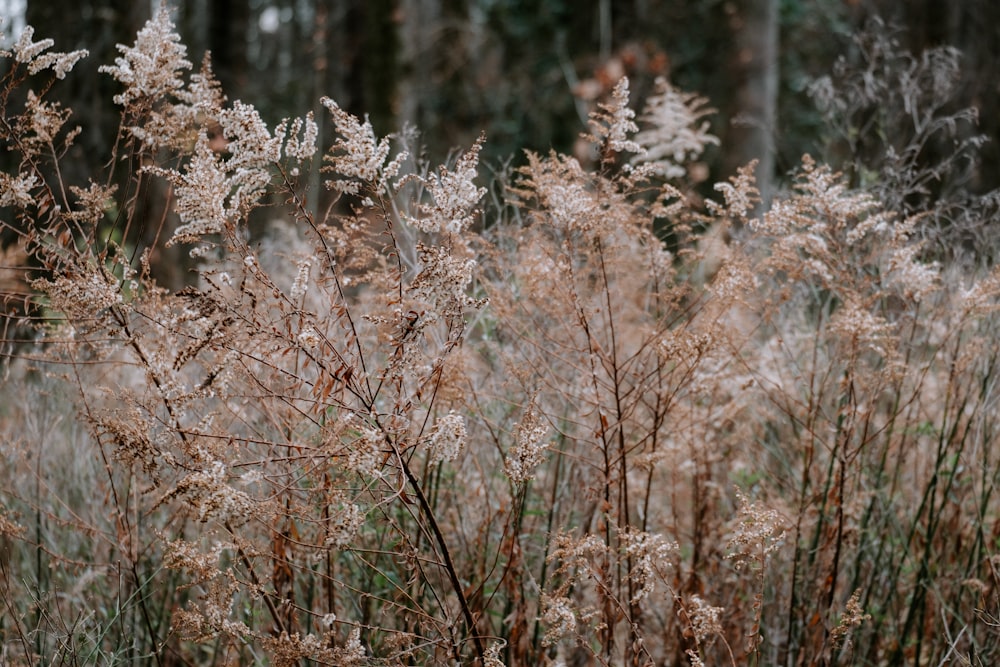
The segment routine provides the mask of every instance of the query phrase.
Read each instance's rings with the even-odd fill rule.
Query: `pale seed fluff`
[[[549,429],[540,421],[533,405],[531,406],[519,425],[515,428],[515,443],[509,452],[505,460],[505,469],[508,476],[515,484],[523,484],[534,478],[534,470],[544,459],[545,453],[549,446],[545,439]]]
[[[379,190],[388,179],[395,177],[399,169],[401,156],[386,164],[390,151],[389,138],[378,139],[368,118],[364,122],[343,110],[334,100],[324,96],[320,101],[330,113],[339,136],[324,159],[330,165],[323,169],[343,177],[325,181],[326,187],[346,194],[357,194],[362,190],[362,185],[373,186]]]
[[[641,118],[646,128],[634,136],[636,141],[645,151],[634,157],[632,163],[651,165],[655,172],[666,178],[682,178],[686,172],[684,165],[702,154],[708,144],[719,144],[719,139],[708,132],[709,124],[704,118],[715,111],[706,107],[707,100],[694,94],[681,92],[670,85],[666,78],[657,78],[655,92],[648,100]]]
[[[459,158],[453,171],[441,166],[439,173],[427,178],[420,179],[433,200],[433,204],[423,204],[419,207],[424,216],[420,218],[407,218],[408,222],[424,232],[434,232],[443,231],[454,234],[461,233],[473,223],[478,203],[486,193],[486,188],[476,186],[474,181],[477,176],[479,154],[485,139],[481,135],[471,149]]]
[[[322,341],[321,337],[317,332],[314,327],[306,325],[301,331],[297,337],[298,343],[306,350],[318,348]]]
[[[202,131],[199,136],[195,151],[184,173],[150,166],[147,171],[163,176],[174,185],[176,198],[175,209],[182,223],[175,231],[168,245],[180,242],[198,242],[203,235],[224,232],[227,219],[234,213],[226,201],[234,187],[209,144],[208,136]]]
[[[712,636],[723,633],[721,618],[725,608],[710,605],[699,596],[695,594],[689,598],[686,610],[690,624],[690,628],[696,639],[700,643]]]
[[[118,44],[117,48],[123,55],[115,60],[115,66],[101,66],[98,71],[110,74],[127,88],[125,92],[114,97],[114,103],[124,105],[143,98],[154,98],[178,91],[184,86],[180,74],[181,70],[191,69],[192,63],[185,58],[187,48],[182,44],[169,15],[169,10],[164,6],[139,32],[133,46]]]
[[[325,548],[343,549],[350,545],[365,522],[365,512],[360,506],[354,503],[346,502],[338,507],[332,508],[331,515],[327,527],[327,535],[324,541]]]
[[[593,112],[590,116],[591,139],[598,143],[605,143],[609,149],[615,152],[621,152],[626,151],[636,153],[642,152],[642,148],[630,136],[637,132],[638,128],[634,121],[635,113],[629,106],[629,80],[624,76],[616,85],[612,92],[612,98],[610,102],[600,104],[598,111]]]
[[[543,610],[541,620],[546,629],[545,633],[542,639],[542,645],[548,647],[553,645],[563,638],[570,637],[576,632],[577,620],[572,603],[567,597],[556,597],[543,594],[542,599],[542,606]]]
[[[34,205],[34,199],[30,192],[39,182],[36,176],[32,174],[20,175],[16,178],[0,171],[0,207],[13,206],[23,208]]]
[[[297,272],[296,277],[291,287],[289,296],[293,302],[299,302],[305,295],[308,289],[311,261],[308,257],[300,260],[297,264]]]
[[[450,412],[437,420],[430,438],[429,447],[429,455],[432,462],[437,463],[447,461],[453,461],[458,457],[465,445],[467,434],[464,418],[454,411]]]
[[[34,30],[32,26],[26,26],[18,39],[12,46],[12,52],[17,62],[27,64],[29,73],[33,75],[50,68],[58,79],[64,79],[67,74],[79,60],[89,55],[87,50],[78,50],[66,53],[58,52],[42,53],[54,45],[53,39],[44,39],[37,42],[32,41]],[[9,55],[9,52],[0,52],[3,55]]]

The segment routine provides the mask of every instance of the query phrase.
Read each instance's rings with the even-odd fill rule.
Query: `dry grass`
[[[718,200],[701,208],[662,147],[680,141],[689,160],[714,139],[703,132],[704,100],[663,87],[637,128],[624,80],[591,118],[592,166],[563,155],[528,155],[525,167],[486,188],[477,184],[480,141],[436,171],[404,155],[405,137],[377,138],[366,123],[325,100],[336,135],[319,157],[316,122],[309,115],[268,129],[250,105],[224,103],[207,64],[194,76],[166,15],[160,14],[107,72],[122,82],[122,129],[111,172],[75,189],[60,181],[57,166],[74,136],[40,90],[22,111],[12,103],[34,69],[55,81],[71,60],[26,37],[14,47],[3,83],[3,140],[21,159],[18,173],[3,176],[10,224],[40,267],[35,282],[46,324],[4,369],[0,485],[0,661],[5,664],[660,665],[992,664],[998,656],[996,381],[999,275],[932,261],[922,244],[923,215],[886,208],[886,200],[806,156],[789,190],[757,218],[752,165],[718,188]],[[191,251],[196,283],[174,294],[158,287],[128,232],[144,224],[134,195],[148,179],[165,179],[179,223],[170,242]],[[267,238],[250,238],[247,221],[262,210],[274,221]],[[328,194],[307,191],[308,172],[322,165]],[[730,243],[698,243],[704,228]]]

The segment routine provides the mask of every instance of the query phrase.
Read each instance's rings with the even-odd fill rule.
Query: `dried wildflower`
[[[17,62],[24,63],[30,63],[40,54],[54,45],[54,41],[49,38],[43,39],[38,42],[33,42],[34,28],[29,25],[24,28],[20,35],[11,48]]]
[[[229,521],[242,522],[249,519],[257,508],[249,495],[228,485],[228,469],[222,461],[209,459],[202,470],[189,474],[179,482],[170,496],[183,495],[197,511],[200,522],[216,519],[221,522]]]
[[[365,512],[359,505],[349,502],[343,502],[331,507],[330,516],[326,525],[327,534],[323,544],[327,548],[344,549],[352,543],[365,521]]]
[[[535,405],[531,404],[520,422],[515,428],[515,443],[505,459],[505,471],[512,482],[519,485],[524,484],[534,478],[534,469],[542,462],[549,443],[544,441],[548,433],[548,427],[541,422]]]
[[[312,158],[315,154],[317,149],[318,127],[314,119],[313,113],[309,112],[305,118],[294,118],[289,128],[287,119],[280,124],[275,130],[275,137],[283,137],[287,134],[287,140],[284,147],[284,155],[299,162],[303,162]]]
[[[194,576],[196,581],[205,582],[217,577],[220,573],[219,562],[224,551],[233,548],[229,544],[217,542],[208,551],[203,551],[198,545],[183,539],[170,540],[161,535],[164,545],[163,565],[167,568],[187,572]]]
[[[382,457],[382,450],[385,444],[384,438],[379,430],[366,426],[360,429],[360,434],[347,448],[343,458],[345,467],[349,470],[362,476],[381,477],[380,463]]]
[[[861,591],[860,588],[852,594],[845,606],[845,610],[836,626],[830,632],[832,648],[837,649],[850,644],[850,633],[866,621],[871,619],[870,615],[865,613],[859,602]]]
[[[705,664],[697,652],[691,649],[687,649],[686,653],[690,659],[691,663],[691,667],[705,667]]]
[[[642,151],[641,145],[628,137],[639,130],[634,121],[635,113],[629,106],[629,80],[624,76],[613,88],[611,102],[600,103],[597,111],[591,113],[589,121],[590,133],[585,138],[614,152],[629,152],[638,153]]]
[[[157,99],[176,92],[184,86],[179,72],[192,68],[192,63],[185,59],[186,47],[182,44],[169,15],[168,9],[164,6],[157,13],[139,32],[133,46],[116,45],[122,56],[117,58],[115,66],[101,66],[99,72],[107,73],[126,86],[126,91],[113,97],[115,103],[125,106],[142,99]]]
[[[281,139],[273,137],[255,107],[236,100],[231,108],[223,109],[219,114],[219,121],[225,137],[229,140],[228,151],[231,156],[226,161],[227,171],[239,176],[242,170],[254,170],[264,168],[279,161],[281,153]]]
[[[216,128],[226,98],[221,90],[221,86],[212,72],[209,55],[205,53],[200,72],[192,74],[188,85],[175,91],[176,102],[166,100],[151,110],[149,114],[142,118],[142,124],[130,127],[129,132],[145,146],[153,149],[168,148],[182,154],[188,154],[196,142],[199,132]]]
[[[87,272],[74,275],[62,275],[53,280],[41,279],[32,282],[32,286],[46,294],[49,298],[51,307],[77,321],[90,321],[110,307],[121,307],[125,305],[118,280],[107,272],[97,267],[90,267]]]
[[[52,143],[71,115],[71,110],[62,108],[59,103],[47,103],[30,90],[28,90],[24,116],[19,121],[19,131],[23,136],[22,142],[29,149],[36,149]]]
[[[940,267],[936,262],[926,263],[919,260],[920,245],[911,244],[893,249],[888,264],[888,276],[887,285],[899,288],[900,292],[909,298],[919,302],[926,295],[935,289],[940,275]]]
[[[206,53],[202,61],[201,69],[191,75],[189,84],[176,92],[176,97],[182,102],[184,107],[191,110],[196,114],[203,114],[211,118],[216,118],[218,113],[223,108],[226,98],[220,83],[215,76],[212,69],[210,54]]]
[[[77,198],[77,203],[74,211],[68,215],[71,220],[95,225],[103,219],[109,208],[113,203],[113,196],[117,189],[117,185],[105,186],[91,182],[89,186],[85,189],[70,185],[70,190]]]
[[[155,486],[159,485],[160,460],[163,454],[153,441],[143,415],[136,408],[125,411],[94,415],[94,424],[98,434],[107,437],[114,447],[113,458],[129,467],[137,463]]]
[[[334,663],[340,667],[361,667],[366,661],[366,652],[360,637],[360,627],[353,628],[349,637],[343,646],[334,650]]]
[[[11,48],[11,52],[1,51],[0,56],[8,57],[12,54],[17,62],[27,64],[29,73],[33,75],[50,68],[55,74],[57,79],[64,79],[78,61],[90,55],[87,50],[79,50],[65,53],[61,52],[43,53],[54,45],[54,41],[50,39],[44,39],[37,42],[32,42],[34,31],[33,26],[26,26]]]
[[[430,460],[435,463],[455,460],[464,448],[467,435],[464,418],[453,410],[436,421],[428,445]]]
[[[744,258],[740,258],[724,262],[715,275],[709,289],[715,296],[726,302],[733,300],[738,300],[756,292],[760,285],[760,280]]]
[[[505,667],[505,665],[500,658],[500,652],[505,646],[505,642],[494,642],[485,650],[483,658],[483,667]]]
[[[289,292],[289,297],[293,302],[298,303],[305,295],[308,289],[311,264],[311,259],[306,257],[299,260],[296,266],[296,276]]]
[[[419,243],[418,248],[421,269],[409,287],[413,296],[426,303],[431,309],[422,316],[433,318],[437,316],[448,318],[459,318],[467,308],[481,308],[485,303],[470,297],[466,294],[476,264],[475,260],[455,257],[446,248],[439,246],[425,246]]]
[[[541,602],[542,608],[541,622],[546,628],[541,644],[546,647],[552,646],[564,638],[573,636],[577,628],[577,620],[572,601],[565,597],[553,597],[543,593]]]
[[[867,349],[881,355],[887,354],[891,341],[892,325],[881,316],[874,314],[860,304],[857,299],[850,299],[833,314],[830,324],[830,330],[838,335],[852,348]]]
[[[780,547],[784,538],[784,524],[777,511],[762,509],[752,502],[740,491],[736,491],[739,502],[738,519],[734,531],[727,544],[727,549],[731,551],[726,557],[734,561],[735,566],[738,570],[747,563],[762,567],[768,556]]]
[[[25,532],[25,527],[17,523],[8,517],[6,508],[0,507],[0,537],[6,537],[17,538]]]
[[[453,172],[442,166],[437,174],[419,180],[426,188],[432,199],[433,204],[420,204],[419,209],[424,215],[420,218],[406,217],[407,221],[422,231],[429,233],[443,231],[453,234],[464,232],[472,223],[476,213],[476,207],[486,192],[486,188],[476,186],[474,181],[477,176],[478,157],[486,137],[480,136],[473,146],[459,158]]]
[[[751,161],[750,163],[738,169],[737,175],[731,178],[729,182],[715,184],[714,189],[722,193],[725,201],[725,206],[712,201],[706,202],[710,212],[721,217],[747,222],[749,213],[760,203],[760,191],[755,185],[754,171],[757,165],[757,161]]]
[[[751,228],[756,232],[779,238],[791,233],[798,233],[800,239],[827,237],[843,238],[848,245],[857,243],[872,230],[885,229],[889,218],[878,212],[878,202],[869,194],[862,192],[851,192],[843,176],[824,165],[818,165],[808,154],[802,157],[802,167],[796,178],[795,196],[775,203],[761,218],[750,223]]]
[[[296,338],[303,349],[309,350],[318,348],[322,344],[322,339],[314,327],[309,325],[305,325]]]
[[[723,633],[721,618],[725,608],[712,606],[706,602],[698,595],[692,595],[688,600],[688,604],[685,609],[690,625],[691,631],[699,644],[704,642],[709,638]]]
[[[329,152],[323,159],[331,165],[322,169],[345,177],[326,181],[326,187],[343,193],[358,194],[363,186],[380,190],[389,180],[397,175],[405,155],[401,155],[387,165],[390,147],[388,138],[377,139],[370,122],[367,117],[363,123],[356,117],[343,110],[332,99],[325,97],[320,101],[330,112],[339,136]]]
[[[148,171],[161,175],[174,185],[176,197],[175,209],[183,224],[178,226],[168,244],[197,242],[202,235],[223,233],[226,222],[235,213],[226,203],[233,187],[217,155],[210,147],[207,135],[203,130],[199,135],[194,155],[183,173],[151,167]]]
[[[668,542],[662,535],[630,529],[622,534],[623,549],[633,563],[630,575],[637,588],[630,603],[635,604],[652,594],[657,580],[664,580],[664,573],[670,562],[670,557],[676,554],[679,548],[677,544]]]
[[[649,97],[640,119],[647,128],[635,134],[635,142],[644,150],[632,158],[632,163],[650,165],[656,173],[667,179],[684,177],[686,170],[684,164],[699,157],[710,144],[719,144],[719,139],[708,133],[709,123],[703,119],[716,111],[706,107],[707,100],[695,94],[684,93],[676,89],[663,77],[656,79],[654,94]]]
[[[977,280],[968,288],[959,290],[959,304],[964,315],[981,316],[1000,310],[1000,268],[996,268],[990,274]]]
[[[620,218],[621,212],[616,211],[608,200],[603,202],[590,185],[591,177],[575,158],[553,154],[547,160],[529,152],[528,157],[529,165],[521,170],[526,177],[513,192],[526,199],[533,198],[537,200],[539,209],[550,223],[559,230],[589,234],[599,234],[613,227]]]
[[[40,183],[36,175],[32,174],[20,174],[16,177],[0,171],[0,207],[6,207],[11,206],[21,208],[26,208],[34,204],[34,198],[30,191]]]

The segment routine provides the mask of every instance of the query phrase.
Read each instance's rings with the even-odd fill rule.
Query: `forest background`
[[[182,0],[175,3],[177,28],[195,64],[210,51],[213,70],[230,100],[252,100],[266,122],[275,123],[295,110],[313,109],[320,124],[320,144],[331,128],[320,112],[319,99],[326,94],[351,113],[369,117],[377,134],[388,134],[409,126],[420,130],[419,142],[432,164],[486,132],[483,163],[494,169],[505,163],[523,164],[524,150],[573,152],[588,114],[622,76],[629,76],[633,100],[647,99],[657,77],[665,77],[682,90],[697,92],[718,112],[707,117],[722,150],[710,148],[689,175],[706,192],[754,158],[760,161],[756,176],[766,199],[773,181],[785,179],[806,152],[831,164],[844,164],[845,150],[810,91],[817,79],[832,74],[838,57],[857,64],[861,57],[854,36],[877,16],[903,54],[949,45],[961,49],[960,79],[944,110],[980,109],[977,132],[986,137],[998,137],[1000,84],[994,75],[1000,66],[1000,6],[989,0],[740,0],[339,0],[335,2],[312,0]],[[83,183],[105,159],[119,122],[115,109],[101,102],[114,94],[117,83],[97,70],[117,56],[116,44],[128,44],[152,13],[154,4],[107,1],[29,2],[7,32],[14,35],[23,20],[67,51],[86,47],[91,54],[52,98],[74,110],[73,121],[84,129],[68,160],[68,183]],[[979,163],[963,187],[980,195],[1000,185],[1000,148],[994,140],[979,147]],[[159,282],[173,288],[185,283],[184,258],[176,252],[154,267]],[[146,233],[168,238],[170,229],[149,229]]]

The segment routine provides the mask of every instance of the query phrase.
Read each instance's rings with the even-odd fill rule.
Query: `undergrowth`
[[[121,129],[104,172],[83,185],[63,182],[59,168],[75,138],[70,111],[45,98],[84,53],[61,54],[26,30],[3,57],[0,136],[18,165],[0,177],[4,224],[33,263],[26,314],[37,335],[9,350],[3,380],[0,504],[0,660],[3,664],[702,665],[992,664],[1000,657],[996,419],[1000,275],[984,271],[989,247],[975,246],[984,261],[953,262],[939,249],[945,210],[912,195],[944,166],[922,166],[920,146],[893,155],[906,167],[895,181],[852,164],[847,177],[805,155],[786,192],[759,215],[752,164],[716,187],[717,199],[702,204],[687,183],[685,165],[708,145],[705,101],[661,82],[636,123],[625,79],[591,115],[592,164],[562,154],[526,154],[523,167],[484,183],[478,158],[484,137],[439,168],[419,162],[412,132],[378,138],[368,122],[323,99],[332,136],[309,114],[269,127],[250,103],[227,101],[206,60],[195,74],[166,11],[159,13],[103,72],[120,81]],[[171,292],[151,279],[152,249],[136,246],[134,230],[149,224],[190,255],[191,285]],[[947,116],[927,86],[954,71],[950,52],[902,61],[918,73],[904,82],[931,96],[914,142],[972,116]],[[830,112],[852,109],[849,76],[825,83]],[[142,197],[152,181],[167,185],[158,217]],[[306,187],[317,168],[326,182],[322,193]],[[266,220],[267,234],[250,234],[249,219]],[[916,188],[889,198],[886,182]],[[852,114],[843,113],[840,128],[853,138]]]

